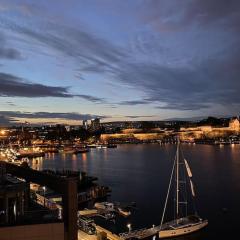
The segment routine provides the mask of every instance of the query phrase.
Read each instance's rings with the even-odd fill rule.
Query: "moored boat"
[[[77,148],[76,151],[76,153],[84,153],[89,152],[89,149],[87,148]]]
[[[191,216],[188,216],[184,218],[182,218],[163,224],[159,233],[159,238],[165,238],[170,237],[179,236],[192,233],[202,229],[203,228],[208,225],[208,221],[206,220],[204,220],[199,217],[195,215]]]
[[[131,215],[131,212],[128,210],[124,208],[120,207],[117,208],[117,209],[120,215],[125,216],[123,217],[127,217]]]
[[[94,205],[95,208],[101,210],[111,211],[115,211],[115,205],[113,203],[107,202],[96,202]]]
[[[159,237],[160,238],[176,237],[179,236],[192,233],[202,229],[208,225],[208,220],[204,220],[199,217],[194,204],[196,195],[195,196],[194,186],[192,180],[192,173],[187,161],[184,157],[181,150],[181,159],[180,156],[180,141],[178,141],[176,156],[174,162],[172,170],[169,184],[165,203],[162,217],[160,226]],[[175,207],[174,211],[175,215],[172,221],[164,222],[165,214],[169,196],[170,191],[173,184],[173,176],[175,176],[175,182],[174,197]],[[192,204],[194,207],[194,213],[189,215],[188,213],[189,209],[189,200],[187,196],[187,189],[191,188],[191,196]]]

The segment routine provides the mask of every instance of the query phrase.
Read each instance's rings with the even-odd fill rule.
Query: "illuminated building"
[[[92,119],[91,122],[91,128],[94,132],[95,131],[100,129],[100,118],[94,118],[96,119]]]
[[[227,127],[218,127],[208,126],[188,127],[189,128],[181,127],[180,130],[181,139],[186,140],[190,138],[194,138],[197,139],[201,138],[205,136],[211,138],[221,137],[225,137],[229,136],[234,133],[239,133],[240,131],[240,126],[239,119],[237,118],[232,118],[229,122],[229,126]]]
[[[230,120],[229,124],[229,128],[234,131],[239,131],[240,129],[240,123],[238,118],[234,118]]]

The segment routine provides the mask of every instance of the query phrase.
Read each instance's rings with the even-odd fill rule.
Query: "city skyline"
[[[238,78],[240,74],[239,62],[240,54],[238,23],[240,22],[240,1],[213,0],[179,1],[156,0],[116,1],[92,1],[59,0],[55,1],[12,1],[0,0],[0,102],[0,124],[12,124],[20,122],[41,123],[58,123],[79,124],[80,120],[90,119],[99,117],[104,121],[145,120],[160,120],[172,118],[188,118],[213,115],[218,116],[234,116],[239,114],[240,97],[238,91],[240,84]]]

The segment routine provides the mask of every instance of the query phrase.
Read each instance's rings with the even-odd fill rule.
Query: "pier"
[[[95,225],[96,230],[97,234],[105,232],[107,239],[112,240],[125,240],[133,238],[138,239],[143,239],[156,235],[160,230],[160,226],[155,226],[151,228],[145,228],[137,230],[131,231],[124,233],[120,233],[119,235],[115,234],[104,228],[98,225]]]
[[[78,240],[97,240],[97,236],[95,235],[90,235],[81,230],[78,230]]]
[[[98,213],[97,209],[83,209],[85,210],[78,211],[81,217],[82,216],[94,216],[98,214]]]
[[[121,240],[123,239],[119,236],[115,234],[104,228],[99,226],[100,225],[95,225],[96,231],[97,233],[101,233],[103,232],[107,234],[107,239],[112,240]]]

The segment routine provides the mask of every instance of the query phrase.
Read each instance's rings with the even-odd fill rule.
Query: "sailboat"
[[[180,147],[180,140],[178,140],[176,154],[172,170],[169,184],[165,203],[161,221],[159,233],[159,238],[175,237],[195,232],[203,228],[208,225],[208,220],[202,220],[197,213],[195,206],[195,197],[196,197],[192,180],[192,174],[191,170],[187,161],[184,157],[182,151]],[[174,216],[173,220],[164,223],[165,214],[169,197],[170,191],[173,184],[174,186]],[[194,207],[194,213],[190,214],[188,213],[191,206],[187,196],[187,189],[191,190],[191,195],[192,204]],[[180,156],[180,150],[181,152],[181,159]],[[175,175],[175,181],[173,180]]]

